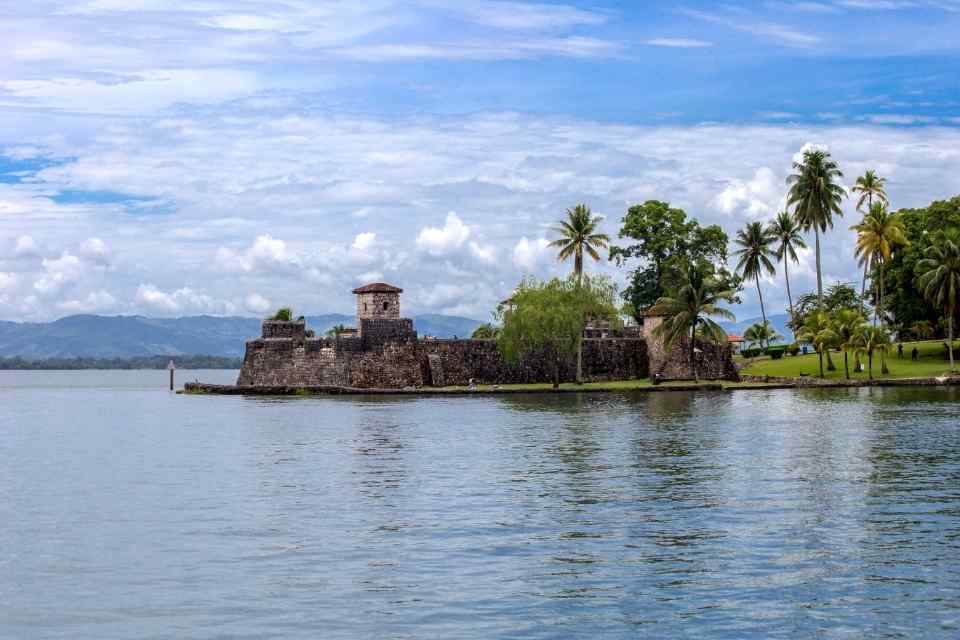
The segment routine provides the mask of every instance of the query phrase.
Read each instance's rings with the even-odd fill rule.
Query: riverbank
[[[585,393],[650,393],[699,391],[716,392],[720,391],[827,388],[960,386],[960,377],[905,378],[901,379],[849,380],[796,379],[760,376],[749,376],[740,381],[711,381],[705,382],[677,381],[656,385],[647,380],[586,383],[582,385],[566,383],[555,389],[549,384],[507,385],[479,385],[472,388],[462,387],[389,389],[366,389],[332,386],[297,387],[293,386],[247,386],[188,383],[180,393],[191,395],[307,396],[316,395],[405,395],[428,396],[530,394]]]

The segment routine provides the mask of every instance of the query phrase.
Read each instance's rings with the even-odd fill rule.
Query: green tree
[[[758,345],[763,345],[764,343],[769,347],[770,342],[785,339],[782,335],[778,334],[772,324],[768,320],[760,323],[756,323],[748,327],[745,331],[743,337],[749,348]]]
[[[856,209],[866,216],[873,208],[874,200],[884,204],[888,204],[885,188],[885,178],[879,177],[875,170],[867,170],[862,176],[858,177],[851,191],[858,194]],[[870,265],[865,263],[861,293],[861,297],[865,296],[867,275]]]
[[[942,310],[943,316],[947,321],[948,331],[948,348],[951,373],[955,371],[953,344],[954,319],[958,312],[957,304],[960,297],[960,229],[954,228],[941,233],[927,250],[925,258],[919,262],[918,267],[921,274],[918,283],[925,297],[936,307]]]
[[[803,249],[807,246],[802,236],[801,227],[795,216],[786,211],[778,212],[777,217],[769,224],[768,233],[773,237],[776,244],[775,253],[777,260],[783,262],[791,321],[795,323],[795,316],[789,276],[789,262],[799,263],[796,249]]]
[[[857,330],[852,342],[859,353],[867,356],[869,377],[872,381],[873,377],[872,372],[873,353],[878,352],[884,354],[889,350],[890,342],[890,337],[885,328],[877,326],[872,326],[868,323],[862,323]]]
[[[852,309],[841,309],[830,316],[831,330],[835,336],[837,345],[844,352],[844,370],[846,379],[850,379],[848,354],[852,351],[856,351],[855,338],[861,325],[864,323],[865,319],[859,311]]]
[[[883,203],[877,201],[859,224],[850,227],[858,233],[855,254],[863,265],[876,265],[879,272],[879,293],[873,319],[884,321],[884,270],[894,251],[909,244],[901,215],[897,213],[891,214]]]
[[[489,323],[484,323],[477,327],[473,332],[471,338],[474,339],[491,340],[499,338],[500,328]]]
[[[837,164],[832,158],[829,152],[820,150],[809,150],[804,153],[802,162],[794,162],[793,167],[794,173],[786,179],[790,188],[787,198],[789,206],[795,206],[795,216],[806,231],[813,229],[815,234],[815,251],[818,297],[823,311],[823,294],[821,248],[820,234],[832,228],[834,216],[842,217],[841,203],[847,191],[838,183],[843,176]]]
[[[289,321],[293,321],[293,312],[291,308],[287,307],[283,307],[278,310],[274,315],[268,318],[269,320],[291,322]]]
[[[650,311],[657,315],[664,316],[664,320],[654,331],[656,336],[663,339],[666,347],[671,348],[686,338],[688,343],[691,370],[696,381],[698,378],[695,356],[696,340],[698,336],[720,344],[726,343],[727,335],[724,329],[711,318],[715,317],[734,321],[734,315],[719,304],[733,300],[734,292],[724,287],[724,283],[717,279],[701,264],[688,264],[682,268],[679,281],[670,296],[661,297]]]
[[[820,378],[825,378],[823,361],[824,353],[836,342],[837,337],[833,330],[829,315],[824,312],[816,311],[806,317],[797,337],[813,345],[819,357]]]
[[[337,324],[330,328],[326,333],[327,336],[332,337],[336,337],[342,334],[352,330],[352,328],[348,326],[341,323],[342,324]]]
[[[763,326],[767,324],[765,309],[760,281],[761,274],[775,275],[775,268],[771,259],[775,255],[771,246],[775,240],[768,230],[759,222],[752,222],[747,224],[745,228],[739,231],[734,241],[736,245],[740,247],[735,253],[739,258],[737,266],[737,271],[744,280],[751,279],[755,280],[760,303]],[[765,346],[769,347],[769,340]]]
[[[934,329],[932,323],[927,320],[919,320],[912,323],[909,330],[913,337],[919,340],[923,340],[932,337]]]
[[[702,227],[694,220],[688,220],[684,210],[669,207],[669,203],[651,200],[639,205],[631,206],[622,221],[619,238],[634,242],[623,246],[610,246],[610,259],[622,266],[633,260],[641,261],[629,275],[629,283],[623,294],[624,299],[631,304],[638,322],[642,322],[642,313],[651,307],[670,290],[675,288],[685,264],[703,263],[720,266],[714,268],[713,275],[724,283],[725,288],[736,291],[740,288],[738,278],[725,269],[729,239],[725,232],[717,225]]]
[[[590,208],[584,204],[577,204],[574,208],[566,210],[567,219],[560,222],[553,230],[561,236],[550,242],[550,246],[559,248],[558,260],[565,261],[572,256],[574,260],[574,274],[579,278],[583,272],[583,258],[585,253],[596,261],[600,261],[600,256],[597,250],[608,246],[610,239],[608,235],[596,232],[604,217],[593,215]]]
[[[575,356],[581,347],[583,332],[588,319],[602,320],[618,325],[618,310],[615,302],[616,288],[610,279],[602,276],[585,276],[579,282],[575,276],[565,280],[555,279],[543,282],[528,278],[522,281],[510,299],[510,304],[499,306],[497,313],[501,328],[497,341],[500,350],[507,362],[515,362],[525,355],[533,352],[551,358],[555,388],[559,386],[561,365],[565,359]]]

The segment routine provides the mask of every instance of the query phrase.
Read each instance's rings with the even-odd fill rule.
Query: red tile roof
[[[744,342],[743,338],[741,336],[734,334],[728,334],[727,339],[728,337],[728,342]]]
[[[386,283],[378,282],[365,285],[355,289],[351,292],[355,294],[378,293],[402,293],[403,289],[391,285]]]

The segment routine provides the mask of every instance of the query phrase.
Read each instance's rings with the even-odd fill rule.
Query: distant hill
[[[55,358],[125,358],[158,355],[198,355],[238,357],[243,355],[245,341],[260,335],[261,318],[194,316],[178,318],[152,318],[136,316],[73,315],[48,323],[0,322],[0,357],[20,357],[32,360]],[[428,314],[412,318],[419,334],[444,338],[469,336],[482,322],[462,317]],[[308,326],[320,335],[336,324],[354,325],[356,318],[343,314],[307,316]]]
[[[784,336],[784,342],[787,343],[793,342],[793,332],[786,326],[790,316],[784,313],[770,315],[766,318],[773,326],[779,334]],[[742,336],[746,329],[752,325],[762,322],[762,317],[756,317],[732,323],[720,323],[727,332]]]

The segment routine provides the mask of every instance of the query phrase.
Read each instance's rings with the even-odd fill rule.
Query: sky
[[[601,228],[615,238],[628,206],[652,199],[668,201],[704,224],[720,224],[731,236],[748,221],[771,219],[782,206],[790,165],[810,144],[829,148],[850,184],[868,168],[886,176],[892,207],[918,207],[960,192],[960,0],[847,0],[743,2],[558,2],[403,0],[63,0],[0,1],[0,301],[0,320],[44,321],[75,313],[149,315],[262,315],[282,305],[304,313],[353,312],[352,287],[381,280],[403,287],[404,314],[443,313],[485,319],[525,274],[546,278],[570,271],[546,245],[565,209],[583,201],[605,218]],[[858,281],[851,226],[858,218],[852,199],[823,245],[825,282]],[[807,250],[790,270],[794,293],[814,289],[813,254]],[[780,274],[761,282],[770,313],[784,310],[787,294]],[[736,313],[741,319],[759,316],[755,288],[747,287]],[[604,262],[587,266],[625,282],[627,270]]]

